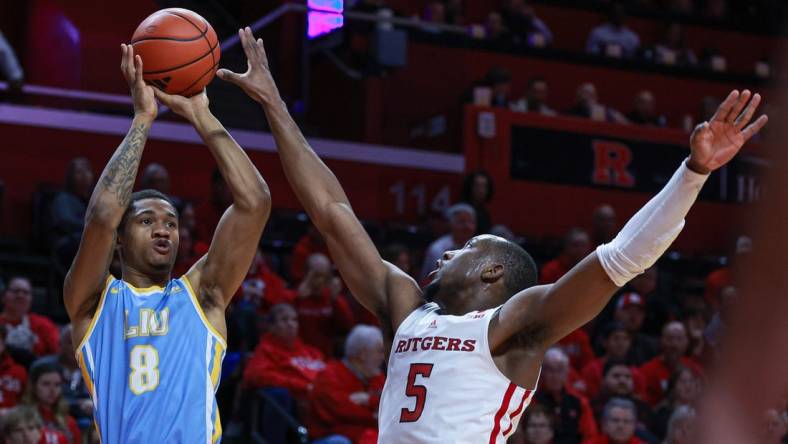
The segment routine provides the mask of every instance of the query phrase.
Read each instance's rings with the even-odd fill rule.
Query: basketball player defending
[[[247,156],[210,112],[205,92],[190,98],[165,95],[144,83],[142,62],[130,46],[123,45],[121,69],[131,89],[135,113],[131,128],[105,168],[89,202],[81,245],[64,283],[65,306],[72,322],[76,354],[94,403],[94,417],[103,443],[212,443],[221,439],[220,419],[214,396],[226,347],[226,328],[224,311],[246,273],[254,255],[271,206],[268,187]],[[131,193],[145,142],[158,109],[154,96],[191,122],[207,145],[235,199],[218,224],[209,251],[184,276],[174,279],[171,275],[179,244],[177,211],[166,196],[150,189]],[[118,281],[107,272],[116,248],[120,254],[122,277]]]
[[[459,250],[445,252],[431,274],[432,283],[422,290],[413,279],[382,259],[354,213],[337,179],[312,150],[289,115],[269,71],[263,46],[247,29],[240,32],[250,69],[242,75],[220,70],[218,76],[237,85],[262,105],[277,143],[281,161],[290,184],[324,238],[343,277],[356,299],[380,318],[391,346],[388,358],[388,375],[379,410],[379,442],[387,444],[442,443],[503,443],[514,430],[536,387],[544,352],[556,342],[597,315],[618,288],[656,262],[681,231],[685,217],[709,173],[730,161],[744,143],[766,123],[765,115],[746,127],[760,101],[760,96],[732,91],[710,122],[698,126],[691,137],[691,154],[661,191],[632,218],[613,241],[599,247],[555,284],[537,287],[537,268],[529,255],[518,246],[499,237],[484,235],[475,237]]]

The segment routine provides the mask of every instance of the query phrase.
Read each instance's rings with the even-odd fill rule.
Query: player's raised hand
[[[752,118],[761,100],[760,94],[752,95],[748,89],[741,92],[733,90],[718,108],[716,112],[709,122],[703,122],[697,126],[690,137],[691,151],[690,160],[688,164],[691,169],[701,173],[708,173],[717,169],[729,162],[738,152],[747,140],[757,133],[768,121],[768,117],[764,114],[750,124]]]
[[[199,94],[190,97],[186,97],[179,95],[174,95],[168,94],[154,87],[155,97],[163,104],[171,109],[177,114],[185,118],[190,122],[194,123],[200,113],[208,111],[209,100],[204,88]]]
[[[143,63],[140,57],[134,55],[134,50],[131,45],[121,44],[122,57],[121,62],[121,70],[129,86],[133,102],[135,116],[139,116],[146,117],[152,120],[157,116],[157,106],[154,94],[153,87],[147,85],[143,79]]]
[[[218,78],[235,84],[240,87],[254,100],[261,103],[270,103],[279,98],[278,90],[270,72],[267,58],[262,39],[255,40],[250,27],[239,30],[240,40],[247,58],[247,71],[241,75],[226,69],[221,69],[217,71]]]

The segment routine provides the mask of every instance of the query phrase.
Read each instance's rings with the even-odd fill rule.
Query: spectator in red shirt
[[[587,440],[597,435],[597,428],[592,411],[587,399],[566,389],[568,374],[570,368],[568,355],[559,348],[553,347],[546,352],[543,362],[539,385],[535,398],[537,403],[553,414],[555,418],[555,443],[563,443],[578,442],[582,439]]]
[[[0,438],[4,438],[3,444],[68,444],[65,437],[63,435],[44,428],[42,420],[35,408],[23,405],[19,405],[0,417]]]
[[[624,399],[613,398],[605,405],[604,410],[602,424],[602,434],[591,440],[584,441],[583,444],[647,444],[635,436],[635,431],[637,420],[637,410],[635,405],[632,401]]]
[[[25,368],[15,362],[5,349],[6,326],[0,324],[0,417],[5,410],[17,405],[21,399],[23,390],[27,380],[27,373]]]
[[[59,346],[59,332],[54,323],[47,318],[30,312],[32,301],[32,286],[30,280],[24,277],[18,276],[11,279],[3,297],[3,310],[0,314],[0,324],[7,325],[6,345],[19,364],[27,366],[37,357],[57,353]]]
[[[74,350],[72,334],[73,327],[69,324],[62,328],[60,335],[60,352],[55,355],[51,355],[40,358],[31,365],[34,367],[42,364],[57,365],[62,369],[62,395],[69,407],[69,412],[79,423],[90,424],[93,419],[93,404],[87,387],[73,351]]]
[[[263,437],[268,443],[279,444],[285,442],[287,427],[280,411],[285,411],[289,415],[296,416],[296,407],[306,406],[316,375],[326,367],[322,353],[318,350],[303,343],[298,336],[299,319],[295,310],[290,304],[278,304],[271,308],[269,315],[269,331],[264,334],[252,357],[247,364],[243,374],[243,383],[249,389],[263,389],[260,395],[264,401],[260,418]],[[276,403],[280,408],[272,408],[268,403]]]
[[[298,316],[294,308],[288,304],[278,304],[272,308],[269,314],[270,318],[269,329],[263,336],[244,372],[243,379],[246,386],[253,388],[280,387],[285,388],[296,398],[306,399],[311,391],[313,381],[318,372],[326,368],[322,353],[317,349],[303,343],[298,336],[299,322]]]
[[[577,228],[572,228],[565,236],[563,242],[563,248],[561,254],[556,258],[546,263],[542,268],[540,275],[540,284],[546,284],[554,283],[559,279],[591,252],[591,242],[588,233],[581,229]]]
[[[343,360],[330,362],[324,370],[315,378],[312,400],[313,421],[310,430],[312,436],[319,439],[312,444],[358,444],[363,435],[377,430],[377,412],[381,393],[386,379],[381,370],[385,356],[382,333],[379,328],[365,325],[355,326],[348,336],[345,345],[345,356]]]
[[[319,232],[313,224],[310,224],[306,233],[302,236],[294,247],[292,252],[291,261],[290,278],[293,283],[297,283],[301,281],[305,278],[308,258],[314,254],[318,253],[329,256],[328,250],[324,240]]]
[[[605,363],[603,383],[596,398],[592,399],[592,406],[597,420],[601,421],[603,416],[605,407],[611,399],[624,399],[630,401],[635,404],[638,421],[636,425],[636,433],[640,438],[650,441],[653,437],[647,428],[652,422],[651,408],[643,402],[635,392],[635,387],[632,369],[625,360],[610,359]]]
[[[62,396],[63,371],[58,364],[41,363],[32,367],[30,371],[30,381],[25,396],[25,404],[36,408],[43,421],[45,428],[63,435],[69,444],[78,444],[82,442],[81,432],[74,418],[68,414],[68,404]]]
[[[682,366],[689,368],[698,375],[704,374],[702,368],[695,362],[685,356],[689,345],[689,341],[686,329],[681,322],[669,322],[663,329],[661,344],[662,348],[662,354],[644,364],[641,369],[646,381],[646,402],[653,407],[660,403],[665,397],[671,375]]]
[[[294,304],[301,324],[300,337],[308,344],[318,349],[326,356],[334,356],[334,341],[348,332],[353,325],[353,315],[347,302],[342,292],[342,284],[340,279],[334,275],[331,263],[327,256],[318,253],[309,257],[307,265],[307,274],[299,286]]]
[[[632,342],[630,334],[622,324],[614,321],[607,325],[604,330],[603,337],[604,339],[603,346],[606,352],[602,357],[596,358],[583,368],[581,375],[584,382],[586,396],[593,399],[597,396],[600,388],[603,377],[603,372],[606,362],[611,359],[620,360],[626,360]],[[644,380],[638,369],[634,366],[630,366],[636,393],[641,393],[644,388]]]
[[[645,318],[645,302],[639,294],[634,292],[629,292],[621,295],[616,304],[615,320],[623,324],[625,328],[629,331],[632,341],[628,355],[628,360],[634,365],[640,365],[653,357],[657,354],[657,343],[655,339],[645,334],[641,331]]]

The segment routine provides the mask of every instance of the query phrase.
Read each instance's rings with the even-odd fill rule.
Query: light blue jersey
[[[136,288],[121,280],[108,278],[97,309],[85,336],[75,352],[94,403],[94,417],[103,443],[217,443],[221,441],[221,424],[215,396],[226,347],[225,341],[209,324],[186,277],[170,280],[167,287]]]

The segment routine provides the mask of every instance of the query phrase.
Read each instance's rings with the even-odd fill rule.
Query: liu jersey
[[[397,330],[389,357],[387,377],[379,409],[379,442],[385,444],[420,444],[424,443],[447,444],[503,444],[516,429],[519,419],[532,398],[533,392],[517,386],[504,376],[494,363],[488,343],[488,326],[495,309],[458,316],[440,315],[438,305],[430,302],[417,309],[407,317]]]
[[[109,278],[85,337],[75,352],[94,404],[94,417],[103,444],[139,443],[218,443],[221,439],[221,426],[215,396],[226,346],[224,339],[211,327],[204,315],[189,281],[185,277],[169,281],[167,288],[155,287],[138,289],[121,280]]]

